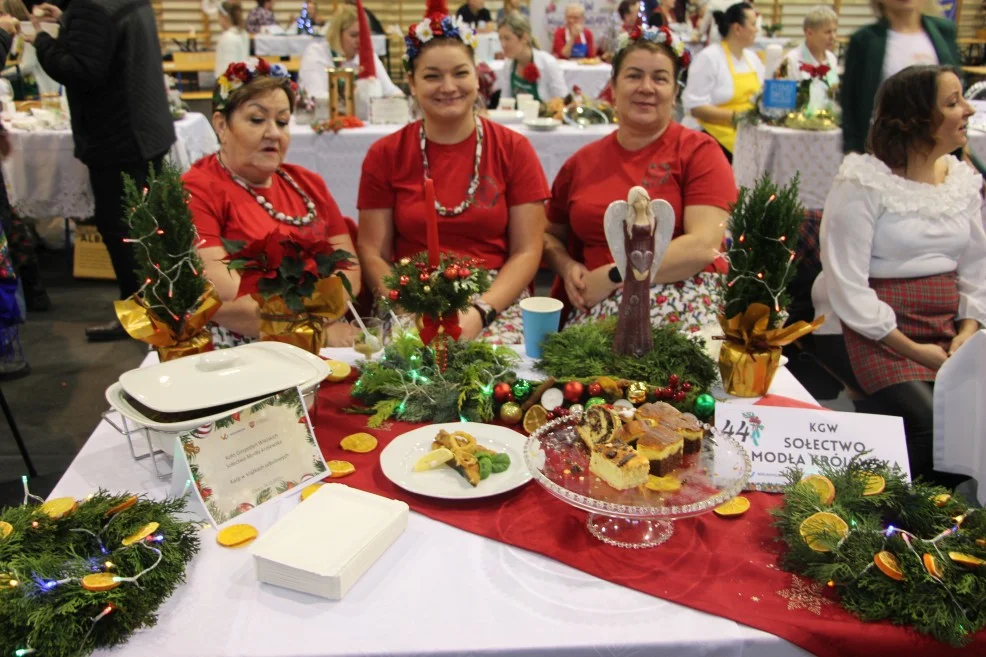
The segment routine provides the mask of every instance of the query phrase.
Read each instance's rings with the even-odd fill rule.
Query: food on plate
[[[616,413],[600,404],[598,404],[585,411],[577,426],[577,432],[583,441],[590,450],[596,446],[613,440],[617,431],[622,425],[622,421]]]
[[[444,463],[461,474],[475,488],[481,481],[493,474],[504,472],[510,467],[510,457],[504,453],[499,453],[478,444],[475,438],[470,434],[463,431],[448,432],[442,429],[431,444],[434,451],[444,448],[452,452],[452,458]]]
[[[607,484],[618,490],[624,490],[646,484],[650,470],[649,460],[621,441],[613,440],[608,442],[594,446],[591,451],[589,467],[591,472]]]
[[[636,446],[637,452],[649,461],[649,473],[659,477],[667,476],[682,464],[684,440],[679,434],[665,426],[661,424],[651,427],[637,439]]]

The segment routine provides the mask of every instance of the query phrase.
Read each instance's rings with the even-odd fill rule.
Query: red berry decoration
[[[680,402],[685,401],[686,397],[686,393],[682,391],[674,392],[673,399],[676,402]]]
[[[584,391],[584,385],[577,381],[570,381],[563,387],[563,395],[565,400],[571,403],[578,403],[582,398]]]
[[[494,400],[498,403],[504,403],[512,399],[512,392],[510,384],[505,382],[500,382],[495,385],[493,391]]]
[[[671,374],[668,378],[668,383],[669,387],[673,389],[678,387],[679,383],[679,377],[675,374]]]
[[[431,279],[428,273],[423,272],[419,274],[419,280],[422,282],[427,282]]]
[[[449,280],[455,280],[458,276],[458,269],[453,266],[448,266],[444,272],[444,276]]]
[[[569,415],[570,413],[569,409],[563,406],[560,406],[554,409],[553,413],[555,417],[563,417]]]
[[[674,393],[671,388],[665,387],[660,389],[660,397],[663,399],[669,399],[673,397]]]
[[[399,282],[401,286],[406,286],[408,285],[410,281],[410,277],[406,275],[401,275],[399,279]]]
[[[393,301],[397,301],[399,298],[400,294],[398,290],[390,290],[388,295],[390,300]]]
[[[471,274],[471,269],[464,267],[458,270],[458,276],[463,279],[468,278]]]
[[[595,382],[588,385],[587,390],[589,397],[597,397],[602,396],[603,391],[602,386],[598,383]]]
[[[685,392],[689,392],[692,388],[692,384],[689,382],[684,382],[681,386],[681,390]]]

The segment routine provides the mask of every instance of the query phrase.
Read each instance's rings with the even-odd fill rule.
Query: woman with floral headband
[[[738,198],[731,169],[717,142],[708,135],[685,128],[672,120],[679,76],[690,60],[681,40],[666,27],[638,27],[620,37],[613,63],[612,85],[618,122],[618,131],[580,149],[564,164],[554,182],[547,215],[550,222],[545,240],[545,259],[557,275],[555,293],[575,309],[568,323],[578,323],[617,314],[621,302],[622,280],[606,241],[603,216],[611,201],[625,200],[631,187],[644,186],[652,199],[665,199],[676,212],[672,243],[651,283],[651,322],[673,324],[691,334],[716,321],[716,277],[712,265],[719,253],[728,208]]]
[[[499,27],[499,38],[504,55],[506,59],[503,70],[503,80],[498,81],[501,89],[501,98],[513,98],[520,94],[529,94],[539,101],[546,102],[554,98],[564,98],[569,92],[560,64],[551,54],[539,49],[533,36],[530,21],[518,12],[514,12],[507,15]]]
[[[548,185],[538,159],[528,140],[516,132],[475,115],[479,82],[473,58],[476,37],[466,25],[449,17],[443,1],[430,1],[425,20],[409,29],[405,62],[411,92],[424,117],[372,145],[364,161],[358,203],[360,214],[358,248],[367,283],[377,297],[386,293],[384,282],[393,262],[426,250],[426,216],[437,211],[441,250],[479,258],[495,277],[492,287],[459,317],[463,338],[485,337],[507,344],[521,341],[520,312],[516,302],[526,294],[540,263],[544,228],[544,200],[549,197]],[[435,208],[424,206],[424,180],[433,179],[436,193]]]
[[[259,59],[231,64],[218,80],[213,99],[213,125],[221,145],[218,153],[199,160],[182,178],[190,195],[189,206],[202,243],[198,250],[205,266],[205,272],[224,304],[214,318],[213,334],[216,345],[234,346],[258,337],[260,326],[259,305],[249,296],[237,297],[240,279],[239,272],[229,270],[224,262],[228,255],[222,240],[256,241],[277,230],[309,239],[326,240],[333,248],[355,253],[345,220],[320,176],[301,167],[284,163],[290,140],[289,124],[295,103],[295,86],[284,68]],[[344,321],[326,327],[326,346],[351,346],[351,331]],[[344,272],[357,295],[360,287],[360,270],[357,264]]]

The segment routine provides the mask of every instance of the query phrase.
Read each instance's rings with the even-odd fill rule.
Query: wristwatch
[[[609,271],[608,274],[609,279],[615,284],[619,284],[623,280],[617,265],[613,265]]]
[[[489,327],[496,319],[498,315],[497,310],[487,303],[481,300],[477,299],[473,304],[479,313],[481,318],[482,324],[484,328]]]

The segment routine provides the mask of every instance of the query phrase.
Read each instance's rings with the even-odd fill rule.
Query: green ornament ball
[[[516,399],[521,400],[525,399],[531,393],[532,387],[531,383],[528,381],[523,379],[519,379],[512,385],[512,391]]]
[[[584,407],[586,410],[596,405],[606,403],[605,399],[598,397],[593,397],[588,399],[584,405]]]
[[[715,399],[711,394],[703,393],[695,399],[693,410],[695,415],[703,419],[710,417],[714,413],[716,403]]]

